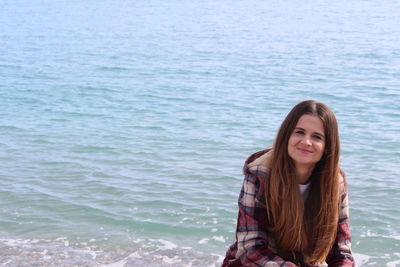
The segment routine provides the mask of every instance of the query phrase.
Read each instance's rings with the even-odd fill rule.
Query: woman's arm
[[[351,267],[355,266],[355,262],[351,250],[351,239],[349,217],[348,194],[347,184],[344,172],[341,172],[342,177],[340,186],[341,188],[341,202],[339,215],[339,219],[337,231],[337,236],[334,244],[331,251],[328,256],[326,261],[329,267]]]
[[[237,223],[236,237],[237,241],[237,249],[235,258],[240,260],[242,265],[247,267],[258,266],[265,266],[272,267],[277,266],[292,267],[297,265],[280,257],[273,252],[268,246],[269,242],[267,232],[266,225],[268,221],[267,214],[267,210],[264,205],[265,201],[259,201],[264,199],[264,191],[258,174],[261,172],[257,166],[250,169],[251,174],[246,174],[238,203],[239,203],[239,213]]]

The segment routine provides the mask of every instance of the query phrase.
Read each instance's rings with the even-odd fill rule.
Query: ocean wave
[[[0,265],[5,267],[18,266],[88,266],[117,267],[142,266],[219,266],[224,256],[213,253],[203,253],[193,249],[192,247],[182,247],[170,241],[163,239],[135,239],[129,246],[125,245],[101,245],[93,238],[85,241],[79,240],[72,241],[65,237],[60,237],[52,240],[26,239],[0,239]]]

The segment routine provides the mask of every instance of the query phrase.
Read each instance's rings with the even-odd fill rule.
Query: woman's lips
[[[302,148],[298,148],[299,151],[304,154],[308,154],[312,153],[312,151]]]

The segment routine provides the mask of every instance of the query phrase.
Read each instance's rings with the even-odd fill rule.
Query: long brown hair
[[[277,135],[273,149],[270,178],[265,183],[265,190],[266,204],[269,210],[270,223],[268,228],[275,235],[278,248],[285,251],[301,253],[308,262],[324,262],[335,240],[339,213],[339,138],[337,122],[334,113],[325,105],[311,100],[299,103],[293,108],[282,123]],[[314,115],[321,119],[325,133],[325,151],[321,159],[316,165],[310,177],[311,182],[308,197],[304,204],[300,193],[296,177],[296,171],[294,163],[288,153],[288,141],[299,119],[304,114]]]

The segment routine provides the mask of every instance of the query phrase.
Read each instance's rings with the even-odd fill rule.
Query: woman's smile
[[[299,151],[305,154],[311,154],[312,152],[312,151],[302,148],[298,148]]]

